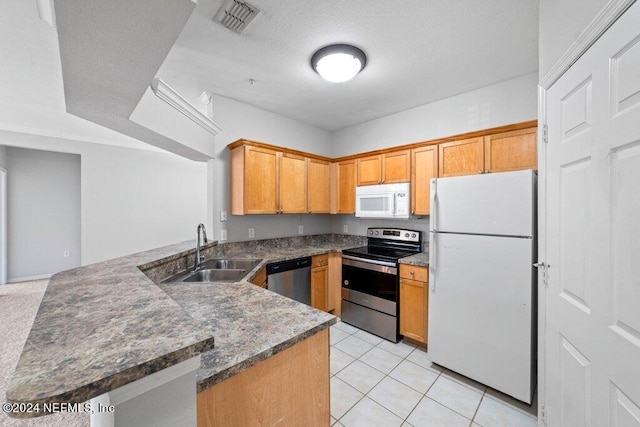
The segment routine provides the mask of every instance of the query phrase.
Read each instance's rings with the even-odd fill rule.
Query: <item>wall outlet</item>
[[[225,229],[221,229],[220,232],[220,241],[226,241],[227,239],[227,230]]]
[[[221,210],[220,213],[220,221],[223,222],[227,221],[228,217],[227,211],[225,210]]]
[[[348,233],[348,226],[349,225],[345,224],[343,226],[343,231],[344,233]]]
[[[63,257],[68,258],[70,255],[70,251],[66,250],[64,251],[63,252]]]
[[[304,230],[303,225],[299,225],[298,230],[298,234],[303,234],[304,232]]]
[[[255,229],[253,228],[249,228],[248,231],[248,237],[250,238],[254,238],[255,236]]]

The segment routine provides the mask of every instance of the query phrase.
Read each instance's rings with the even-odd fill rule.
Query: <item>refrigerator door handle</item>
[[[436,264],[437,260],[436,249],[436,244],[437,232],[430,232],[429,255],[429,281],[431,289],[431,292],[435,292],[436,288]]]
[[[437,231],[437,179],[432,177],[430,185],[431,185],[430,192],[430,231],[434,232]]]

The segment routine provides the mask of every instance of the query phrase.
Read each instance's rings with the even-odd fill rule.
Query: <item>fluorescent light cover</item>
[[[320,49],[312,56],[311,63],[313,69],[325,79],[329,81],[338,83],[348,81],[357,75],[366,65],[366,57],[363,51],[351,45],[340,44],[326,46]]]

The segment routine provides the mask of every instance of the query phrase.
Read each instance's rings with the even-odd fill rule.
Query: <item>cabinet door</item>
[[[267,287],[266,281],[267,283],[266,267],[263,267],[256,275],[253,279],[249,281],[254,284],[263,288]]]
[[[412,208],[412,214],[419,215],[430,215],[430,179],[438,176],[438,145],[432,145],[411,150],[411,184],[412,198],[411,202]]]
[[[409,279],[402,278],[400,281],[400,334],[406,337],[427,345],[427,327],[428,287],[427,282],[418,281]]]
[[[277,191],[278,163],[279,153],[273,150],[258,147],[246,146],[244,154],[244,192],[243,196],[244,206],[244,213],[249,214],[276,214],[278,209]]]
[[[439,144],[439,165],[438,172],[440,177],[467,175],[483,173],[484,169],[484,148],[483,137],[477,137],[463,140],[447,142]]]
[[[410,150],[402,150],[384,154],[383,159],[383,183],[391,183],[408,182],[410,181],[411,161]]]
[[[342,272],[342,258],[341,253],[333,252],[328,254],[328,303],[327,310],[339,317],[341,316],[341,302]]]
[[[382,155],[376,155],[360,158],[357,160],[357,185],[369,185],[380,184],[382,181]]]
[[[280,160],[279,175],[279,213],[307,213],[307,202],[306,191],[307,183],[306,158],[304,157],[288,153],[283,153]]]
[[[537,170],[537,127],[485,136],[485,173],[492,172],[498,172],[529,169]]]
[[[328,264],[322,265],[324,266],[312,268],[311,273],[311,304],[314,308],[325,311],[328,311]]]
[[[356,160],[348,160],[350,161],[339,162],[337,166],[338,168],[338,195],[337,199],[338,203],[337,209],[337,213],[342,214],[355,214],[355,198],[356,176]]]
[[[329,213],[330,209],[330,166],[328,162],[311,158],[307,158],[307,177],[308,181],[307,190],[308,213]]]

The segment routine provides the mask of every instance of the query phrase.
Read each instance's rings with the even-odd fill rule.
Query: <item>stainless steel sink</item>
[[[242,279],[245,275],[262,261],[261,259],[212,259],[201,262],[201,267],[198,271],[194,272],[190,270],[180,272],[163,281],[164,283],[187,282],[203,283],[216,282],[234,282]]]
[[[212,260],[207,260],[202,263],[201,269],[209,269],[232,270],[248,270],[248,271],[252,269],[262,261],[259,259],[210,259]]]
[[[182,282],[232,282],[240,280],[247,272],[247,270],[241,269],[202,269],[193,273],[182,280]]]

